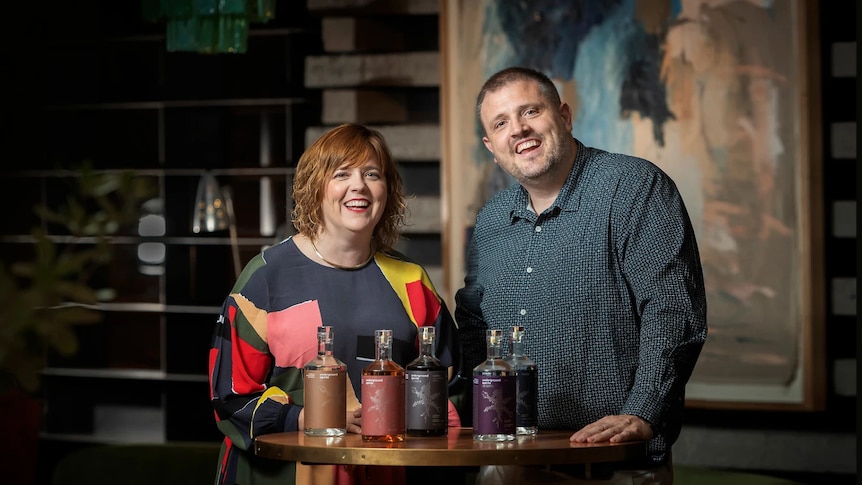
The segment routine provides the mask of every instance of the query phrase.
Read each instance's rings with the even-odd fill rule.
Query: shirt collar
[[[580,178],[588,158],[587,149],[578,139],[574,138],[577,148],[575,162],[555,201],[546,211],[565,211],[572,212],[577,211],[580,201],[580,196],[578,191]],[[534,220],[537,216],[530,205],[529,193],[519,184],[514,187],[510,210],[510,216],[513,221],[517,218]]]

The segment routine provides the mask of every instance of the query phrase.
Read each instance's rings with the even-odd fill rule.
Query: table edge
[[[517,441],[482,444],[489,447],[484,449],[456,450],[445,448],[403,448],[396,445],[381,443],[377,447],[372,442],[360,448],[343,446],[303,448],[265,441],[257,438],[253,443],[254,452],[258,457],[314,464],[335,464],[401,466],[463,466],[573,464],[618,462],[640,460],[646,456],[646,441],[637,441],[618,443],[600,443],[574,444],[568,448],[551,449],[539,448],[517,448]],[[426,439],[410,437],[416,440]]]

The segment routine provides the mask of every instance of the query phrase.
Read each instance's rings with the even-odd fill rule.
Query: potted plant
[[[0,454],[13,460],[21,473],[35,472],[36,449],[41,422],[42,406],[39,396],[42,370],[47,366],[49,352],[70,357],[78,351],[78,342],[74,326],[97,323],[103,318],[97,303],[114,298],[112,289],[91,287],[92,277],[99,268],[109,263],[112,257],[111,237],[122,229],[138,222],[142,203],[158,194],[151,179],[135,177],[129,172],[96,173],[86,164],[78,172],[73,189],[59,207],[36,206],[35,210],[43,224],[32,231],[34,255],[31,260],[0,262],[0,325],[0,413],[8,417],[0,427],[4,436],[17,436],[17,440],[7,440]],[[68,233],[65,243],[60,243],[45,230],[50,226],[59,228],[54,233]],[[26,483],[33,478],[24,476],[17,483]]]

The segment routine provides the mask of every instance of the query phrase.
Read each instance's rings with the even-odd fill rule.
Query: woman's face
[[[377,224],[383,215],[387,200],[387,183],[375,157],[371,158],[361,165],[349,168],[350,163],[345,163],[334,172],[327,183],[322,204],[322,221],[327,233],[331,235],[349,237],[353,234],[364,233],[370,239]]]

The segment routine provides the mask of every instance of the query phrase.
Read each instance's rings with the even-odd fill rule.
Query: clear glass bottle
[[[392,359],[392,330],[375,330],[375,341],[376,359],[361,371],[362,427],[362,440],[367,441],[401,442],[406,439],[405,406],[405,369]]]
[[[341,361],[333,355],[334,335],[334,329],[330,326],[320,326],[317,330],[318,347],[317,356],[307,363],[303,368],[304,404],[304,431],[306,435],[315,436],[341,436],[345,434],[347,426],[346,399],[347,372],[345,363]]]
[[[536,435],[538,431],[537,404],[538,380],[538,367],[526,354],[526,339],[524,326],[512,326],[510,334],[510,354],[504,359],[515,369],[516,383],[516,411],[515,418],[517,435]]]
[[[486,347],[487,351],[486,360],[481,363],[473,369],[473,430],[474,440],[483,441],[507,441],[516,439],[515,411],[516,407],[516,388],[515,371],[503,358],[502,352],[503,336],[503,330],[486,330]]]
[[[447,385],[448,371],[435,356],[436,344],[436,329],[432,326],[419,327],[419,343],[420,355],[405,366],[406,384],[405,398],[406,430],[408,436],[441,436],[448,434],[448,390]]]

